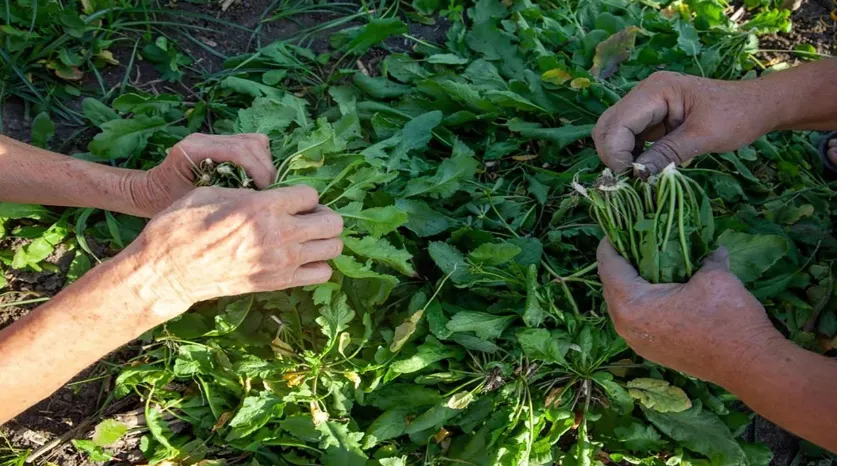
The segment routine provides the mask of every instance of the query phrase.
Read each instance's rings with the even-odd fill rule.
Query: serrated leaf
[[[352,225],[369,234],[374,237],[379,238],[389,233],[394,231],[401,226],[407,221],[407,214],[402,210],[395,206],[375,207],[362,210],[362,204],[359,202],[352,202],[347,205],[335,211],[342,216],[351,221]]]
[[[513,315],[497,315],[476,311],[461,311],[454,315],[447,324],[447,328],[453,332],[470,332],[475,333],[477,337],[487,340],[498,338],[501,334],[516,317]]]
[[[108,121],[101,124],[102,132],[95,136],[88,146],[89,152],[103,159],[110,160],[118,158],[129,157],[137,153],[145,147],[150,136],[155,132],[164,128],[167,124],[163,118],[157,116],[153,117],[140,115],[130,119],[120,119]]]
[[[345,247],[360,257],[382,263],[403,274],[409,277],[416,277],[417,275],[410,261],[413,256],[404,249],[398,249],[385,239],[381,239],[370,236],[359,238],[346,235],[343,239]]]
[[[98,424],[95,428],[92,439],[94,444],[101,447],[110,445],[122,437],[128,429],[127,425],[114,419],[106,419]]]

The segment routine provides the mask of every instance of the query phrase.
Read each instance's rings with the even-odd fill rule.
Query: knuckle
[[[340,235],[343,231],[344,225],[343,217],[335,212],[329,212],[324,217],[324,225],[330,234],[334,236]]]
[[[342,253],[344,246],[343,241],[340,239],[334,239],[331,244],[331,248],[330,252],[333,257],[336,257]]]
[[[658,155],[669,163],[671,162],[678,164],[682,163],[685,159],[685,155],[683,153],[681,148],[677,142],[671,139],[664,138],[656,142],[650,147],[649,151]]]
[[[662,84],[673,82],[684,76],[682,74],[677,72],[671,71],[662,70],[652,73],[647,79],[647,81],[654,82]]]
[[[316,205],[319,198],[319,194],[316,189],[310,186],[304,185],[298,185],[287,189],[290,194],[303,203],[311,205]]]

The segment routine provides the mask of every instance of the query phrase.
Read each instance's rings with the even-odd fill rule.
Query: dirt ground
[[[138,407],[138,402],[130,398],[103,407],[113,379],[109,363],[124,361],[133,354],[131,348],[108,356],[75,378],[70,384],[0,428],[0,432],[17,448],[23,451],[45,451],[34,463],[43,465],[49,462],[62,466],[94,466],[69,443],[69,439],[86,437],[102,416],[128,412]],[[190,23],[215,29],[213,33],[205,31],[194,36],[223,55],[230,56],[245,53],[275,40],[290,37],[300,30],[332,19],[332,15],[312,14],[298,17],[299,23],[286,20],[262,23],[272,12],[270,7],[278,2],[266,0],[241,0],[224,13],[211,6],[178,1],[178,8],[219,17],[252,29],[262,25],[257,34],[191,16],[183,18]],[[836,24],[829,15],[835,6],[828,0],[805,0],[801,8],[793,14],[794,26],[791,32],[784,35],[761,38],[760,49],[790,50],[798,43],[810,43],[821,53],[836,56]],[[0,294],[0,304],[35,297],[52,296],[61,289],[70,258],[60,249],[48,260],[58,266],[59,273],[6,273],[14,294]],[[763,419],[758,418],[747,433],[747,440],[767,443],[776,455],[772,464],[779,466],[791,465],[799,450],[799,440]],[[136,61],[135,70],[131,71],[131,85],[149,92],[173,92],[191,96],[191,78],[179,84],[163,83],[149,63]],[[24,119],[24,107],[17,102],[8,102],[3,107],[4,134],[23,141],[29,141],[30,122]],[[83,142],[93,136],[94,130],[78,132],[78,128],[58,124],[53,149],[64,154],[84,150]],[[180,43],[196,60],[193,66],[208,72],[220,69],[224,60],[192,42],[184,40]],[[431,26],[411,23],[411,35],[432,42],[443,42],[449,22],[440,21]],[[136,437],[114,448],[117,460],[109,464],[136,464],[140,460]],[[0,329],[25,315],[37,305],[0,307]],[[103,77],[108,87],[120,82],[126,70],[122,64],[103,71]],[[792,62],[798,60],[795,53],[776,51],[762,54],[766,61],[774,60]],[[328,49],[327,34],[308,44],[320,51]],[[116,59],[126,64],[132,49],[115,50]],[[409,48],[411,44],[405,39],[393,39],[388,45],[394,48]],[[366,66],[376,62],[383,52],[377,52],[362,59]],[[0,250],[15,245],[0,243]],[[58,440],[62,440],[59,445],[44,449]],[[4,444],[0,436],[0,452]],[[96,83],[87,82],[93,88]]]

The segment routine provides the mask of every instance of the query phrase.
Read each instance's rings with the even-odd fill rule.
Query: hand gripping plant
[[[714,221],[710,202],[701,186],[678,169],[673,163],[658,174],[643,180],[626,176],[616,176],[607,168],[590,189],[574,181],[574,189],[590,201],[592,215],[620,254],[636,266],[643,277],[653,283],[684,282],[692,276],[700,260],[710,251],[714,233]]]

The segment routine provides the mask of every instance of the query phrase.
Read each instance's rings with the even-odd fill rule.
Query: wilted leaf
[[[593,61],[593,65],[590,71],[593,76],[602,80],[606,79],[616,72],[618,65],[628,60],[634,47],[635,39],[639,29],[635,26],[629,26],[614,34],[607,39],[597,45]]]

